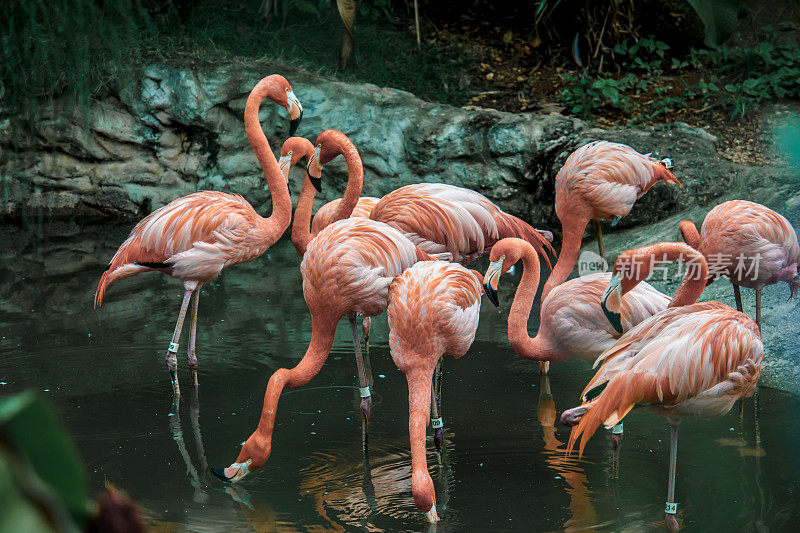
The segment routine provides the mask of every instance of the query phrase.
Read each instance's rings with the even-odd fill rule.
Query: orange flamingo
[[[431,260],[435,258],[423,252],[397,230],[383,223],[361,218],[349,218],[329,225],[307,244],[301,265],[304,297],[312,318],[312,331],[310,344],[302,360],[292,369],[279,369],[270,377],[258,427],[244,444],[235,462],[225,469],[211,469],[216,476],[226,481],[239,481],[250,472],[264,466],[270,455],[278,400],[284,387],[297,388],[309,382],[320,370],[330,352],[337,324],[343,316],[354,316],[357,312],[367,316],[374,316],[382,312],[388,304],[388,288],[393,278],[420,260]],[[353,331],[354,344],[358,344],[359,336]]]
[[[583,453],[586,442],[602,423],[608,428],[621,422],[630,410],[639,405],[667,417],[671,427],[670,462],[666,517],[669,530],[677,530],[676,505],[674,494],[677,451],[677,431],[680,420],[685,417],[712,417],[724,415],[739,398],[753,394],[760,374],[763,348],[758,327],[748,316],[718,302],[693,303],[702,292],[708,271],[705,259],[698,253],[696,262],[700,267],[700,275],[688,273],[677,292],[673,304],[687,304],[680,307],[672,307],[647,319],[621,337],[616,344],[601,355],[595,364],[600,369],[582,392],[582,404],[563,413],[560,421],[568,426],[573,426],[568,445],[569,452],[581,436],[579,455]],[[661,254],[661,259],[675,259],[677,254],[690,255],[691,248],[678,243],[663,243],[627,252],[629,259],[647,269],[655,254]],[[609,284],[603,304],[611,314],[628,287],[647,276],[645,272],[634,272]]]
[[[711,272],[710,283],[720,276],[728,276],[733,286],[737,310],[743,313],[740,286],[754,288],[756,297],[756,323],[761,327],[761,296],[764,286],[784,281],[790,285],[790,297],[796,297],[800,288],[800,248],[795,230],[786,218],[761,204],[742,200],[732,200],[718,205],[708,213],[702,225],[702,233],[698,233],[696,226],[689,220],[681,222],[679,227],[685,242],[702,253],[708,262]]]
[[[406,270],[390,284],[388,301],[389,341],[392,358],[397,366],[407,377],[409,394],[409,431],[412,461],[412,493],[417,507],[431,523],[438,521],[434,486],[427,468],[425,438],[432,405],[437,406],[432,384],[433,374],[439,360],[445,353],[457,358],[464,355],[474,341],[479,319],[482,277],[476,272],[457,264],[442,262],[420,262]]]
[[[523,265],[523,274],[514,297],[508,319],[508,339],[515,352],[521,357],[540,362],[541,371],[547,373],[549,361],[562,361],[577,357],[593,361],[604,351],[613,345],[622,333],[613,328],[600,308],[601,296],[612,274],[606,273],[596,273],[571,280],[556,287],[543,301],[540,307],[539,329],[534,339],[529,336],[527,326],[534,299],[539,285],[540,266],[537,254],[527,242],[517,239],[503,239],[494,246],[490,254],[490,264],[484,277],[486,294],[494,304],[498,306],[497,289],[500,276],[521,260]],[[647,283],[643,283],[627,294],[622,303],[621,322],[625,332],[645,319],[666,308],[670,299]]]
[[[517,217],[506,213],[484,196],[472,190],[443,183],[422,183],[404,186],[382,197],[371,213],[370,218],[386,223],[398,229],[424,251],[431,254],[451,253],[454,261],[466,265],[486,253],[498,241],[507,237],[517,237],[529,241],[538,252],[546,257],[545,250],[553,251],[551,245],[552,233],[536,229]]]
[[[270,75],[261,80],[250,93],[244,111],[245,130],[251,146],[263,169],[272,195],[273,211],[268,218],[262,218],[242,196],[214,191],[200,191],[178,199],[155,211],[138,223],[113,257],[99,282],[95,297],[95,307],[100,306],[107,288],[112,282],[143,272],[156,271],[182,280],[185,291],[176,326],[167,351],[166,360],[176,393],[179,389],[177,377],[177,353],[182,327],[189,303],[193,299],[188,355],[188,364],[197,385],[197,360],[195,349],[197,310],[201,285],[216,278],[224,267],[252,260],[263,254],[285,231],[291,219],[291,200],[286,183],[259,122],[258,113],[261,101],[266,97],[288,110],[292,133],[302,117],[302,108],[287,80],[279,75]]]
[[[612,227],[622,217],[628,214],[637,199],[659,180],[683,186],[668,169],[672,167],[672,160],[666,159],[660,161],[639,153],[629,146],[605,141],[596,141],[583,146],[572,153],[556,176],[556,190],[555,209],[562,226],[563,240],[558,262],[543,289],[542,300],[546,299],[551,290],[565,281],[571,273],[578,258],[583,235],[590,220],[594,220],[601,256],[604,256],[600,219],[612,219]]]

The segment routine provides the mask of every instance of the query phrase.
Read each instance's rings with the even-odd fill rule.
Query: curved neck
[[[693,248],[699,250],[700,246],[701,238],[696,226],[693,222],[687,220],[682,222],[678,225],[684,242]]]
[[[311,217],[316,190],[307,177],[305,176],[294,214],[294,220],[292,224],[291,240],[296,250],[302,258],[305,254],[308,244],[313,237],[310,230]]]
[[[363,185],[363,167],[362,162],[355,147],[344,134],[330,130],[326,132],[325,144],[331,146],[324,146],[325,151],[332,150],[337,155],[343,155],[348,169],[348,180],[346,188],[330,223],[349,218],[357,204]],[[305,177],[297,204],[293,221],[291,239],[298,253],[303,257],[309,243],[315,235],[311,233],[311,225],[313,205],[316,194],[316,190],[309,180]]]
[[[551,290],[567,280],[572,272],[580,254],[580,249],[584,232],[588,223],[588,219],[573,219],[562,225],[563,233],[562,245],[557,262],[544,286],[541,300],[544,301]]]
[[[523,265],[523,274],[515,294],[508,319],[508,339],[515,352],[521,357],[533,360],[543,360],[549,355],[543,344],[539,335],[535,338],[531,338],[528,333],[527,324],[538,287],[540,278],[540,267],[539,258],[532,246],[526,246],[521,257]]]
[[[333,137],[338,146],[338,151],[344,156],[348,171],[348,179],[346,187],[342,197],[332,218],[331,223],[348,218],[350,217],[358,202],[363,186],[363,165],[360,157],[355,147],[343,133],[340,138],[339,136]]]
[[[674,242],[667,242],[643,247],[623,254],[617,259],[617,265],[628,265],[627,269],[632,276],[622,280],[626,293],[633,289],[639,283],[648,277],[656,265],[668,261],[678,261],[688,266],[683,280],[669,303],[668,307],[678,307],[692,304],[696,302],[704,290],[708,276],[708,268],[706,260],[702,254],[687,244]]]
[[[264,232],[263,241],[275,242],[289,226],[292,207],[287,185],[276,159],[263,132],[258,116],[260,105],[263,99],[272,88],[270,81],[265,79],[258,83],[247,99],[244,114],[245,130],[251,146],[264,172],[272,199],[272,211],[269,217],[264,220],[261,226]]]

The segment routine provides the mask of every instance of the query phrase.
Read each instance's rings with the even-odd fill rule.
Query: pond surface
[[[275,369],[297,364],[310,338],[310,322],[302,296],[298,257],[286,238],[259,260],[227,269],[215,283],[204,286],[199,309],[198,353],[200,385],[196,396],[192,390],[182,341],[178,367],[184,396],[175,404],[163,356],[173,329],[182,294],[180,282],[152,272],[113,283],[100,310],[91,306],[100,272],[131,227],[43,224],[0,228],[0,395],[31,389],[42,391],[55,405],[87,464],[92,491],[99,491],[107,479],[139,501],[154,531],[327,531],[331,530],[544,531],[575,529],[645,531],[663,528],[669,434],[665,420],[647,411],[635,411],[627,418],[617,477],[608,434],[599,430],[580,461],[563,453],[569,430],[555,422],[556,414],[573,405],[592,372],[589,364],[581,361],[552,364],[548,385],[535,364],[517,358],[506,340],[506,315],[521,271],[500,281],[501,310],[484,300],[476,342],[464,358],[444,362],[443,403],[447,448],[440,468],[429,436],[429,464],[436,488],[441,523],[429,527],[411,500],[406,382],[389,357],[385,314],[373,320],[371,362],[375,381],[368,454],[363,453],[352,343],[345,320],[340,325],[332,353],[320,374],[304,388],[285,391],[279,405],[272,457],[264,468],[238,486],[226,486],[208,474],[208,466],[228,466],[257,423],[267,379]],[[762,455],[752,453],[756,435],[753,399],[746,400],[741,442],[737,442],[738,409],[713,421],[684,421],[680,431],[677,486],[679,519],[686,530],[791,530],[800,513],[799,397],[762,385],[759,416]],[[485,257],[475,268],[486,268]]]

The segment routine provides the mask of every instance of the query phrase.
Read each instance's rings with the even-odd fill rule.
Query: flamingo
[[[189,303],[192,299],[192,316],[187,357],[193,380],[197,384],[197,359],[195,351],[198,301],[202,284],[216,278],[224,267],[252,260],[260,256],[277,241],[289,225],[292,207],[287,185],[258,120],[259,103],[266,97],[287,110],[293,133],[302,117],[302,107],[287,80],[281,75],[271,75],[264,78],[253,88],[246,102],[244,116],[246,135],[264,172],[272,196],[273,210],[268,218],[262,218],[242,196],[215,191],[199,191],[180,198],[153,212],[137,224],[117,251],[100,279],[95,296],[95,307],[101,306],[106,291],[111,282],[143,272],[156,271],[183,280],[184,296],[172,338],[167,350],[166,361],[175,391],[180,392],[177,377],[177,354],[182,327]]]
[[[497,241],[507,237],[517,237],[529,241],[538,252],[546,257],[545,250],[553,251],[550,243],[553,237],[551,232],[536,229],[517,217],[504,212],[487,198],[476,191],[443,183],[419,183],[402,187],[382,197],[372,211],[369,218],[386,223],[398,229],[423,250],[430,254],[449,253],[453,255],[453,261],[467,265],[490,250]]]
[[[224,481],[238,482],[250,472],[262,467],[270,456],[278,400],[284,387],[296,388],[305,385],[319,372],[331,350],[337,324],[342,317],[360,313],[367,316],[379,315],[388,306],[388,288],[393,279],[418,261],[436,259],[418,248],[397,230],[383,223],[361,218],[350,218],[338,221],[326,227],[308,243],[301,264],[304,297],[312,318],[312,331],[310,344],[302,360],[292,369],[279,368],[269,380],[258,427],[243,445],[235,462],[225,469],[212,469],[212,473]],[[371,400],[368,396],[361,402],[362,420],[366,420]],[[353,331],[354,344],[358,344],[359,336]],[[351,320],[351,331],[356,327]]]
[[[668,169],[673,167],[670,159],[658,160],[640,153],[626,145],[604,141],[596,141],[583,146],[571,154],[556,176],[556,188],[555,211],[562,225],[563,241],[559,259],[543,289],[542,300],[546,299],[551,290],[569,277],[579,256],[581,243],[586,227],[590,220],[594,220],[601,256],[604,256],[600,219],[612,219],[612,227],[624,216],[628,214],[637,199],[647,192],[651,186],[660,181],[682,185]]]
[[[439,521],[433,483],[427,468],[425,439],[429,416],[436,418],[437,413],[431,414],[431,406],[438,406],[431,382],[439,359],[446,354],[458,358],[464,355],[473,343],[479,320],[482,276],[454,262],[418,262],[395,278],[389,286],[388,307],[387,311],[390,330],[389,337],[390,351],[395,364],[407,377],[409,396],[409,432],[412,462],[412,493],[416,505],[430,523]]]
[[[680,223],[679,227],[685,242],[702,253],[708,262],[711,270],[710,282],[721,276],[729,277],[733,287],[737,310],[743,313],[740,286],[754,289],[756,297],[756,322],[761,328],[761,296],[764,286],[784,281],[789,284],[790,297],[796,297],[800,288],[800,248],[795,230],[786,218],[761,204],[742,200],[733,200],[722,203],[710,211],[703,222],[700,234],[693,222],[687,220]]]
[[[701,276],[687,274],[674,298],[685,305],[672,307],[648,318],[622,336],[614,346],[604,352],[595,363],[599,370],[583,391],[581,405],[562,413],[561,422],[573,427],[568,444],[568,454],[580,436],[579,457],[583,452],[586,443],[601,423],[607,428],[618,424],[635,406],[645,407],[667,418],[671,431],[670,462],[666,508],[666,522],[670,530],[677,530],[677,505],[674,494],[676,468],[678,423],[685,417],[706,418],[724,415],[738,399],[753,394],[759,377],[764,350],[757,324],[746,315],[718,302],[694,303],[704,287],[708,269],[704,258],[698,254]],[[609,283],[603,305],[612,313],[625,292],[641,276],[635,273]],[[676,243],[667,243],[662,258],[673,258],[676,251],[687,254],[689,247]],[[648,250],[633,250],[629,256],[637,259],[653,257],[653,247]]]
[[[492,303],[498,306],[497,288],[500,276],[521,260],[523,265],[523,274],[514,297],[508,319],[508,339],[515,352],[521,357],[539,362],[544,374],[548,371],[549,361],[562,361],[576,357],[594,361],[598,355],[613,345],[621,335],[610,323],[600,307],[601,297],[611,277],[611,273],[595,273],[562,283],[549,293],[540,306],[539,330],[534,338],[529,337],[527,326],[532,306],[539,284],[540,269],[538,256],[528,243],[519,239],[503,239],[494,246],[490,254],[490,264],[484,277],[486,293]],[[627,331],[645,319],[666,308],[671,299],[647,283],[643,283],[624,297],[621,310],[623,330]]]

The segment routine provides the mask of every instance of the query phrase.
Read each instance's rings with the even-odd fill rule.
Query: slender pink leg
[[[354,347],[358,376],[360,396],[361,396],[360,409],[362,417],[364,441],[366,445],[367,426],[371,409],[372,402],[366,368],[361,350],[360,341],[360,336],[357,330],[356,320],[355,315],[348,315]]]
[[[604,246],[602,234],[602,230],[600,222],[598,219],[594,219],[594,226],[598,241],[599,255],[605,260],[604,250]]]
[[[177,374],[177,351],[179,346],[179,342],[184,320],[193,290],[188,288],[185,291],[183,300],[172,339],[168,348],[166,356],[166,362],[170,372],[174,391],[179,394],[180,390]]]
[[[740,286],[737,284],[733,284],[733,288],[735,299],[737,311],[742,312],[743,312],[743,306],[741,296]]]
[[[666,524],[668,531],[678,531],[678,523],[675,517],[677,506],[675,499],[675,485],[676,469],[677,451],[678,425],[671,423],[670,456],[669,472],[668,495],[666,505]]]
[[[441,401],[441,386],[442,358],[440,357],[435,367],[433,378],[433,385],[431,393],[431,423],[434,430],[434,443],[441,460],[442,449],[443,450],[444,437],[443,424],[439,405]]]
[[[198,385],[196,348],[196,339],[197,317],[198,308],[201,284],[199,284],[193,292],[192,303],[192,309],[189,339],[189,346],[187,354],[188,363],[191,373],[194,386]]]
[[[761,330],[761,301],[762,289],[760,288],[755,289],[756,297],[756,322],[760,332]]]

